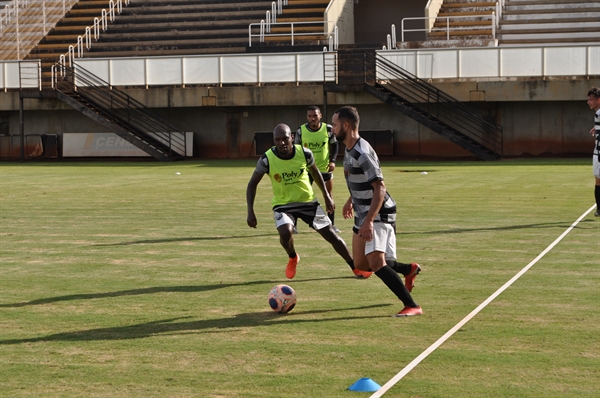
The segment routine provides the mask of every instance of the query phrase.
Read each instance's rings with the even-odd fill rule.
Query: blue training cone
[[[377,391],[382,387],[370,378],[361,378],[349,387],[348,390],[352,391],[361,392],[373,392]]]

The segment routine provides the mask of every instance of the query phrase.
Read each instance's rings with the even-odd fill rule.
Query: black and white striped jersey
[[[351,149],[346,148],[344,159],[344,172],[348,188],[351,194],[355,217],[355,227],[359,228],[363,223],[370,208],[373,196],[373,189],[372,182],[383,179],[378,157],[371,145],[361,137]],[[377,222],[394,223],[396,220],[396,203],[386,190],[383,204],[374,221]]]
[[[600,159],[600,109],[598,109],[595,114],[595,120],[594,118],[595,128],[595,142],[594,155],[598,157],[599,161]]]

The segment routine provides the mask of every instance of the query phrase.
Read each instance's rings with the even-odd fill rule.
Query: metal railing
[[[186,135],[163,118],[151,112],[145,105],[119,90],[115,88],[85,69],[77,65],[70,67],[56,63],[57,72],[54,76],[54,88],[70,97],[81,97],[94,111],[108,120],[122,127],[136,137],[154,148],[166,147],[165,153],[169,156],[184,157],[186,153]]]
[[[379,85],[398,96],[407,105],[425,112],[430,116],[498,154],[502,154],[503,135],[501,126],[495,123],[490,122],[477,115],[461,102],[414,75],[404,70],[381,55],[365,53],[365,65],[374,66],[365,68],[365,83],[372,85]]]
[[[249,46],[252,47],[252,38],[258,37],[260,42],[264,42],[266,37],[290,37],[292,47],[295,43],[295,37],[311,36],[326,37],[328,40],[332,40],[332,48],[330,51],[337,49],[338,45],[338,35],[337,26],[334,27],[332,35],[325,36],[322,29],[317,29],[315,25],[325,25],[332,22],[330,21],[315,21],[293,22],[275,22],[267,23],[263,20],[259,23],[253,23],[249,24]],[[294,26],[313,26],[315,27],[314,31],[305,32],[307,31],[298,32],[294,30]],[[289,26],[290,32],[286,32],[272,33],[271,29],[273,26],[277,27],[288,28]],[[253,28],[258,28],[259,33],[252,33]]]
[[[2,46],[2,50],[0,50],[0,60],[22,60],[73,6],[78,0],[14,0],[0,11],[0,46]]]
[[[100,31],[106,31],[109,21],[114,22],[116,14],[122,13],[123,1],[125,5],[129,5],[130,0],[110,0],[108,10],[102,9],[100,17],[96,17],[92,26],[86,27],[84,34],[79,36],[75,45],[69,45],[67,53],[60,56],[61,63],[64,64],[65,59],[68,59],[69,65],[71,68],[75,58],[82,58],[84,53],[84,49],[89,50],[92,45],[92,33],[94,40],[97,41],[100,37]]]
[[[404,38],[405,32],[425,32],[429,33],[434,32],[446,32],[446,40],[450,40],[450,33],[455,32],[474,31],[489,27],[486,25],[470,26],[450,26],[450,20],[480,18],[484,20],[490,19],[489,29],[491,27],[493,40],[496,38],[496,30],[499,25],[499,19],[496,12],[492,12],[491,14],[487,14],[463,16],[426,17],[415,17],[403,18],[401,21],[401,42],[405,42]],[[416,20],[433,20],[441,19],[446,21],[445,27],[436,28],[436,27],[427,28],[409,29],[405,28],[405,21]],[[395,39],[395,25],[392,25],[392,35]],[[392,41],[393,47],[395,49],[395,40]]]

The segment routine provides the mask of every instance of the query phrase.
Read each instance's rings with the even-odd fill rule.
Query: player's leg
[[[289,257],[288,264],[286,268],[286,278],[292,279],[295,275],[296,271],[296,267],[300,257],[295,251],[293,235],[293,230],[295,217],[293,217],[286,213],[274,211],[274,216],[275,222],[280,238],[280,243],[288,255]]]
[[[595,192],[595,199],[597,207],[596,206],[595,216],[598,217],[600,216],[600,178],[598,177],[596,177]]]
[[[352,256],[344,240],[340,236],[336,234],[328,217],[325,216],[325,212],[321,206],[317,205],[312,211],[313,213],[312,218],[311,227],[317,231],[325,240],[331,244],[334,249],[346,262],[358,278],[368,278],[370,275],[365,275],[361,272],[356,272]]]
[[[374,223],[373,238],[370,242],[365,242],[365,250],[366,258],[370,268],[398,298],[404,304],[405,308],[398,313],[397,316],[405,316],[418,315],[422,314],[422,310],[415,302],[396,272],[386,265],[386,258],[395,257],[395,234],[392,225],[384,223]]]
[[[386,265],[392,269],[396,272],[405,276],[405,285],[408,291],[411,292],[414,286],[414,281],[416,277],[421,271],[421,267],[417,262],[409,263],[404,263],[396,261],[396,244],[395,246],[396,223],[391,224],[393,231],[394,239],[389,242],[390,247],[386,250]]]
[[[593,167],[595,179],[595,192],[594,190],[596,205],[597,205],[596,210],[594,214],[597,218],[598,217],[600,216],[600,159],[595,154],[593,157]]]
[[[417,276],[421,271],[421,266],[417,263],[402,263],[397,261],[393,259],[386,259],[386,265],[396,272],[403,275],[405,278],[405,285],[408,291],[411,292],[414,286],[414,281]]]
[[[330,195],[332,198],[333,196],[333,174],[330,172],[326,173],[322,173],[325,182],[325,186],[327,191]],[[328,213],[328,216],[331,222],[333,230],[337,233],[341,233],[341,229],[340,231],[335,225],[335,211],[331,213]]]

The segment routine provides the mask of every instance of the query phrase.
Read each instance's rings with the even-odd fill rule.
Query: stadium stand
[[[100,36],[98,40],[93,40],[90,48],[84,51],[83,58],[106,57],[158,56],[220,53],[243,53],[249,50],[249,25],[265,19],[267,11],[272,9],[273,1],[237,0],[228,3],[215,0],[136,0],[123,7],[122,11]],[[69,46],[73,45],[108,5],[107,0],[80,0],[56,25],[27,56],[26,59],[41,59],[44,81],[48,79],[50,66],[58,60],[61,54],[67,53]],[[304,21],[315,21],[315,26],[305,25],[294,28],[295,33],[323,30],[323,14],[328,4],[328,0],[290,0],[277,18],[278,24]],[[265,46],[290,45],[290,26],[277,25],[272,28],[272,36],[266,37],[263,43],[255,43],[253,50],[266,51]],[[316,50],[326,38],[324,34],[297,36],[294,51],[303,46]]]
[[[501,21],[499,46],[530,44],[589,43],[600,41],[600,1],[578,0],[507,0]]]
[[[451,38],[458,39],[491,39],[493,33],[490,18],[496,7],[496,2],[482,1],[445,0],[434,24],[434,29],[428,35],[428,39],[445,39],[448,34]],[[446,31],[447,25],[453,28],[447,33]]]
[[[436,19],[430,23],[428,17],[418,18],[407,18],[401,25],[401,29],[407,32],[425,31],[426,35],[425,41],[414,42],[401,40],[397,44],[396,48],[412,48],[425,47],[429,48],[444,47],[454,47],[497,46],[495,29],[498,24],[497,1],[465,0],[444,0],[437,13],[430,17]],[[424,24],[425,28],[421,28]]]

